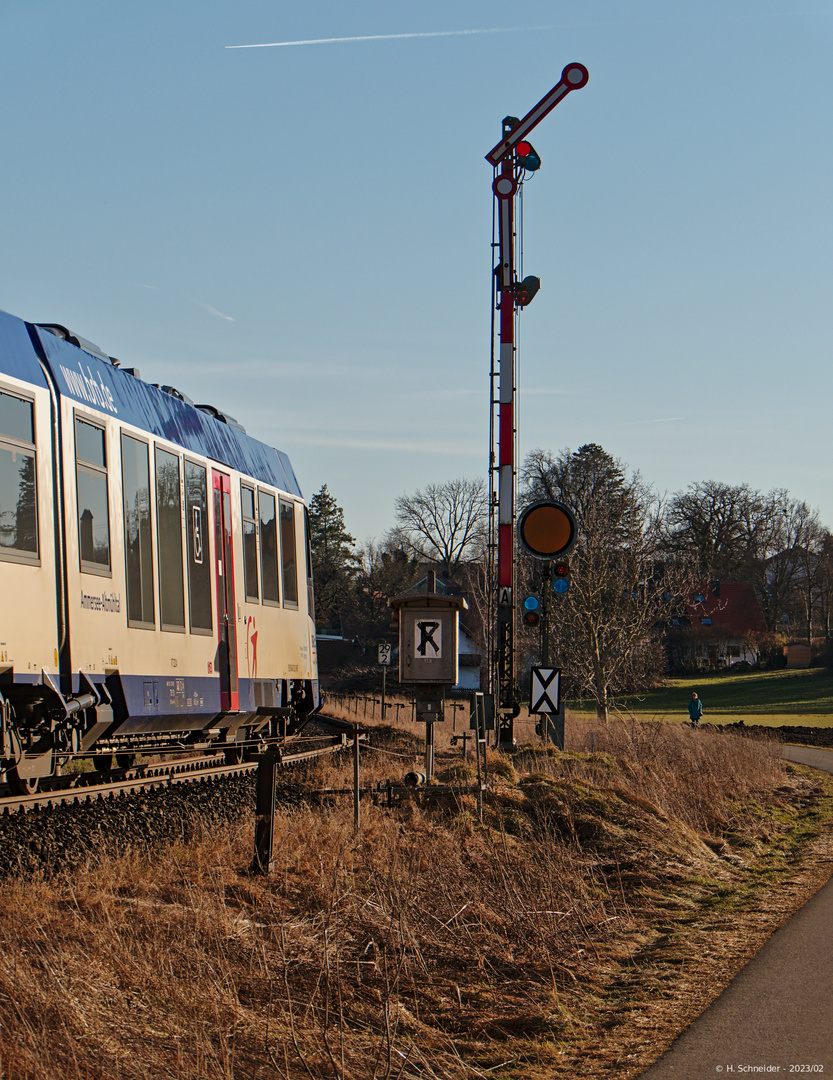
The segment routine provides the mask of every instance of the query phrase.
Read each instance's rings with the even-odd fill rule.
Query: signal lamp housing
[[[524,625],[532,627],[537,626],[540,620],[540,617],[537,611],[531,610],[527,610],[523,616],[523,621]]]
[[[515,302],[522,308],[528,305],[540,289],[540,278],[530,275],[515,284],[514,289]]]

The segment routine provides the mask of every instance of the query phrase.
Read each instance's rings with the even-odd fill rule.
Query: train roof
[[[26,324],[21,320],[0,309],[0,371],[15,378],[43,388],[47,387],[46,379],[33,346]]]
[[[61,395],[180,446],[187,451],[204,456],[262,482],[300,497],[302,493],[287,455],[249,436],[238,426],[227,423],[166,390],[144,382],[129,370],[120,368],[102,354],[97,355],[59,336],[52,329],[30,324],[0,310],[0,371],[39,386],[48,385],[38,358],[38,351],[50,371]]]

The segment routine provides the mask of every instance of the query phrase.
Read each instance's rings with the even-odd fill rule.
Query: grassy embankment
[[[277,872],[268,880],[248,875],[254,833],[250,815],[235,828],[208,828],[202,841],[188,848],[108,855],[60,880],[7,882],[0,894],[0,1075],[5,1080],[132,1080],[149,1076],[187,1080],[478,1078],[538,1080],[576,1076],[622,1080],[637,1075],[709,1001],[769,934],[822,881],[824,860],[832,854],[833,785],[779,759],[774,744],[669,725],[617,721],[602,729],[579,718],[570,723],[565,754],[530,745],[511,755],[490,755],[491,789],[480,825],[472,795],[461,794],[435,806],[365,807],[361,835],[353,835],[351,808],[294,807],[278,814]],[[378,732],[377,751],[366,753],[364,783],[402,774],[420,762],[419,728]],[[458,750],[439,753],[439,778],[460,783],[473,779]],[[349,785],[350,764],[332,763],[312,769],[307,779],[318,785]]]
[[[622,696],[616,700],[616,709],[644,720],[660,720],[681,721],[687,718],[687,703],[694,689],[704,702],[704,721],[720,725],[739,722],[769,726],[791,725],[830,726],[833,722],[833,672],[827,669],[810,668],[761,672],[735,673],[728,671],[671,679],[663,688],[641,695]],[[588,701],[572,704],[571,708],[580,715],[595,713],[595,707]]]

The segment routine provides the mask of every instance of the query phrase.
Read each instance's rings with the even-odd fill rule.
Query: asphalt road
[[[655,1064],[640,1075],[640,1080],[707,1080],[718,1077],[761,1076],[825,1076],[833,1079],[833,878],[778,930],[708,1009],[704,1011]],[[784,757],[833,773],[833,751],[808,747],[784,746]]]

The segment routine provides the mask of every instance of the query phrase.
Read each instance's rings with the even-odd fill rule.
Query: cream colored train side
[[[155,746],[216,744],[235,758],[246,740],[299,729],[319,705],[307,509],[286,455],[246,435],[238,423],[207,406],[197,407],[175,390],[151,385],[62,328],[37,326],[0,312],[0,780],[29,791],[71,754],[95,752],[99,767]]]

